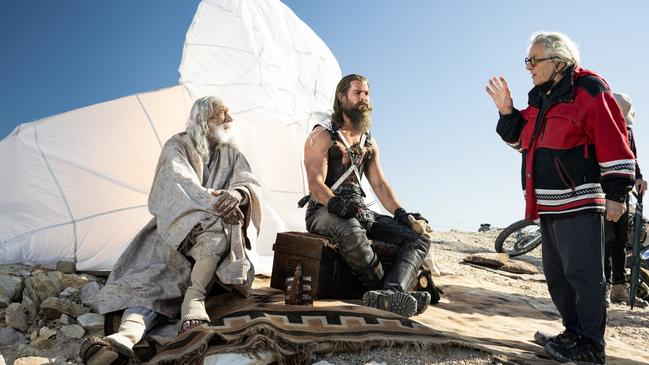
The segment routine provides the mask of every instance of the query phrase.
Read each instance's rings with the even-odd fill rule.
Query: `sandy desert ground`
[[[24,331],[14,330],[8,327],[7,307],[0,309],[0,355],[0,364],[34,364],[45,363],[76,364],[81,363],[76,353],[83,338],[94,330],[81,321],[56,319],[52,320],[40,320],[28,323],[28,328]],[[483,252],[494,252],[493,243],[499,231],[495,230],[484,232],[465,232],[452,230],[447,232],[433,232],[435,256],[442,270],[452,276],[464,276],[480,282],[491,283],[504,292],[539,298],[549,298],[544,281],[524,281],[477,267],[462,263],[462,259],[469,254]],[[473,350],[454,348],[442,352],[426,351],[421,352],[403,351],[396,348],[391,350],[377,349],[362,353],[340,353],[314,357],[313,362],[320,365],[333,364],[470,364],[506,364],[511,363],[506,356],[500,356]],[[619,340],[637,349],[649,349],[649,309],[636,309],[629,311],[627,306],[620,304],[611,304],[608,310],[607,339]],[[99,279],[88,275],[70,274],[63,276],[64,286],[68,287],[66,296],[74,301],[83,303],[88,293],[87,284]],[[536,266],[542,271],[540,256],[542,250],[538,248],[530,253],[519,258]],[[23,267],[22,274],[27,275]],[[442,304],[446,300],[442,296]]]

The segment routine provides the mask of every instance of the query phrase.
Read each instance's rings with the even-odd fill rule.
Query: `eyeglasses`
[[[546,60],[556,59],[559,57],[553,56],[551,57],[549,57],[537,59],[533,57],[532,58],[526,57],[524,59],[526,67],[528,64],[532,67],[534,67],[539,63]]]

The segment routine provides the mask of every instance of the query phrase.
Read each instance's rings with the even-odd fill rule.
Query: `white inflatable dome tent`
[[[59,261],[74,261],[78,270],[109,270],[130,241],[151,217],[147,209],[147,198],[161,146],[170,136],[183,130],[193,100],[204,95],[218,95],[228,104],[238,125],[237,141],[263,185],[263,212],[262,229],[250,255],[259,273],[270,273],[272,262],[272,247],[277,231],[304,230],[304,211],[297,209],[296,203],[307,191],[301,156],[304,140],[319,111],[330,109],[336,84],[342,75],[337,61],[322,40],[286,6],[277,0],[205,0],[200,3],[186,37],[180,67],[179,86],[128,96],[20,125],[0,143],[0,171],[4,172],[0,184],[0,263],[28,263],[52,267]]]

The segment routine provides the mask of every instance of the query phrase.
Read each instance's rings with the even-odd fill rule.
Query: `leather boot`
[[[390,290],[374,290],[366,292],[363,296],[363,305],[395,313],[405,317],[411,317],[417,312],[417,302],[415,298],[407,293]]]
[[[429,306],[431,302],[431,295],[429,292],[423,291],[412,291],[407,294],[411,295],[415,299],[417,303],[417,307],[416,314],[422,314]]]
[[[393,264],[389,272],[386,273],[383,279],[383,288],[392,290],[405,292],[413,289],[417,279],[417,275],[430,246],[430,242],[421,238],[414,241],[404,244],[399,250],[393,260]]]

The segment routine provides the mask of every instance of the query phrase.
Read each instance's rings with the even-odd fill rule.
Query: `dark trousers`
[[[605,219],[605,251],[604,266],[606,282],[613,284],[622,284],[626,282],[625,268],[626,262],[626,247],[628,243],[629,215],[625,212],[616,223]]]
[[[374,213],[374,222],[369,228],[354,218],[344,219],[327,211],[327,208],[321,205],[311,205],[307,208],[306,217],[306,227],[308,231],[330,237],[338,246],[338,251],[343,259],[350,267],[352,271],[368,289],[376,289],[381,288],[402,291],[411,290],[416,280],[418,272],[430,247],[430,241],[422,237],[410,228],[396,221],[392,217]],[[373,252],[370,242],[370,238],[400,246],[399,250],[393,260],[391,269],[385,273],[377,255]]]
[[[605,290],[605,281],[603,271],[603,216],[598,213],[590,213],[562,218],[541,216],[542,250],[543,267],[550,295],[561,316],[565,328],[591,340],[593,344],[601,350],[605,347],[604,335],[606,323]]]

